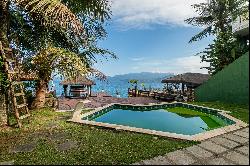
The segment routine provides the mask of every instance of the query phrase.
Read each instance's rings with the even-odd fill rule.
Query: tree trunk
[[[4,94],[0,94],[0,127],[2,126],[6,126],[8,123],[7,109],[6,106],[5,96]]]
[[[40,80],[38,83],[36,91],[36,95],[35,99],[32,104],[32,108],[43,108],[45,104],[45,97],[47,89],[48,82],[43,80]]]
[[[8,34],[10,18],[9,15],[9,0],[0,0],[0,40],[4,48],[6,47],[7,48],[9,47]],[[3,105],[1,112],[0,123],[3,125],[8,125],[8,112],[11,102],[10,104],[8,93],[7,94],[8,90],[9,89],[5,90],[2,87],[1,93],[4,93],[2,97],[5,99],[1,102],[4,102]],[[3,75],[6,74],[5,71],[4,67],[2,64],[0,67],[0,71]],[[0,61],[2,58],[3,57],[0,57]],[[0,84],[1,86],[1,82]]]
[[[1,21],[0,28],[0,40],[2,43],[4,47],[9,47],[8,35],[9,23],[10,22],[9,17],[9,0],[0,0],[0,23]]]

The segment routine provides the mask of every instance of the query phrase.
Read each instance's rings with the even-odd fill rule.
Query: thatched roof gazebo
[[[188,85],[194,88],[198,87],[199,86],[205,82],[210,78],[210,75],[209,74],[193,73],[183,73],[185,74],[180,74],[166,79],[162,80],[162,83],[173,83],[180,84],[180,83]]]
[[[94,84],[95,86],[95,82],[83,76],[79,76],[72,79],[67,79],[61,82],[60,85],[63,85],[64,91],[64,96],[67,97],[81,97],[83,93],[83,95],[84,97],[91,96],[91,89]],[[69,85],[70,89],[68,94],[67,92],[67,89]]]
[[[196,88],[205,82],[210,78],[210,76],[209,74],[193,73],[183,73],[185,74],[180,74],[166,79],[162,80],[162,83],[166,83],[168,88],[169,83],[170,84],[175,85],[180,85],[181,83],[181,90],[182,94],[185,94],[185,87],[189,90],[194,91],[192,90]]]
[[[61,82],[60,85],[83,85],[90,86],[95,85],[95,82],[91,80],[86,78],[87,77],[79,76],[81,77],[77,77],[73,79],[68,79]]]

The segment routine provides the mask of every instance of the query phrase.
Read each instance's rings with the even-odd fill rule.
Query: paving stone
[[[180,165],[187,165],[195,163],[197,161],[192,157],[190,157],[192,156],[188,154],[183,151],[179,150],[174,152],[169,153],[166,155],[168,159],[169,159],[174,163]]]
[[[139,162],[131,164],[132,165],[143,165]]]
[[[48,136],[48,138],[55,141],[59,140],[63,140],[66,139],[67,135],[68,134],[61,132],[63,133],[54,133]]]
[[[156,157],[150,160],[146,160],[140,163],[137,164],[141,165],[172,165],[170,161],[167,161],[169,160],[165,157],[160,156]]]
[[[221,137],[216,137],[211,139],[210,140],[210,141],[215,142],[217,144],[230,148],[234,148],[240,145],[238,144],[240,143],[237,143],[228,139]]]
[[[170,161],[169,162],[167,158],[162,156],[157,156],[159,157],[156,157],[152,159],[152,163],[155,165],[172,165]]]
[[[208,160],[206,164],[207,165],[234,165],[234,164],[230,162],[225,160],[226,159],[220,158],[213,158],[215,159]]]
[[[19,145],[17,146],[12,149],[10,149],[10,153],[14,153],[25,152],[31,152],[35,149],[36,145],[36,143],[29,143],[31,144],[27,144]]]
[[[206,142],[202,142],[202,143],[197,146],[199,146],[208,150],[212,151],[212,152],[217,154],[225,152],[227,149],[210,141],[204,141]]]
[[[232,140],[236,142],[242,143],[246,143],[249,142],[249,139],[241,137],[237,135],[235,135],[231,133],[230,134],[226,134],[222,136],[228,139]]]
[[[27,136],[27,140],[29,140],[29,142],[35,143],[39,142],[37,141],[41,139],[46,139],[46,138],[48,134],[49,133],[45,133],[44,131],[44,133],[40,132],[34,132],[36,133],[32,133]]]
[[[196,157],[202,159],[204,159],[212,156],[214,155],[210,152],[209,152],[206,150],[198,146],[193,146],[186,148],[186,150]]]
[[[242,137],[249,138],[249,133],[241,131],[237,131],[237,132],[232,133],[234,134]]]
[[[249,157],[247,157],[238,153],[234,151],[232,151],[228,153],[223,155],[225,157],[230,160],[235,162],[240,165],[249,165]]]
[[[75,141],[70,141],[69,139],[69,141],[62,143],[58,145],[57,146],[57,150],[62,151],[70,150],[71,149],[77,147],[77,142]]]
[[[245,128],[240,131],[245,132],[249,133],[249,128]]]
[[[236,149],[234,150],[236,150],[248,156],[249,156],[249,146],[242,146],[244,147],[240,147]]]
[[[142,161],[140,165],[156,165],[151,161],[153,160],[146,160]]]
[[[14,160],[10,161],[0,162],[0,165],[14,165]]]

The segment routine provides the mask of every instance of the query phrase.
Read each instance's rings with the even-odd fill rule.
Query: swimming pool
[[[247,125],[243,122],[232,117],[225,112],[224,111],[210,108],[199,106],[183,103],[168,103],[166,104],[133,105],[115,104],[111,104],[102,108],[97,109],[88,113],[83,114],[80,119],[71,120],[78,123],[80,123],[104,127],[111,128],[118,130],[124,130],[155,135],[169,137],[191,140],[202,140],[224,133],[238,129],[242,126]]]
[[[101,122],[105,123],[122,125],[141,128],[149,129],[166,132],[170,132],[180,134],[191,135],[200,133],[212,129],[217,128],[228,125],[228,122],[224,121],[213,115],[206,114],[202,115],[196,114],[190,115],[185,113],[181,114],[171,112],[167,109],[163,109],[147,111],[129,110],[117,109],[113,109],[108,112],[104,114],[94,116],[92,120],[97,122]]]

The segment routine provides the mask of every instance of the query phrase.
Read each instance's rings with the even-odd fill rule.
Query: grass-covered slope
[[[0,162],[14,160],[14,164],[40,164],[45,165],[52,164],[85,164],[98,165],[103,164],[108,165],[113,164],[131,164],[146,159],[165,154],[169,152],[195,144],[194,142],[161,138],[149,135],[130,132],[110,130],[106,129],[77,124],[66,122],[66,119],[70,117],[71,113],[56,113],[49,109],[43,109],[32,112],[32,117],[24,125],[24,129],[2,129],[0,133]],[[12,149],[18,147],[18,145],[27,145],[31,145],[35,144],[35,148],[30,152],[11,153]],[[59,151],[57,147],[68,141],[77,143],[75,144],[78,146],[65,151]]]

